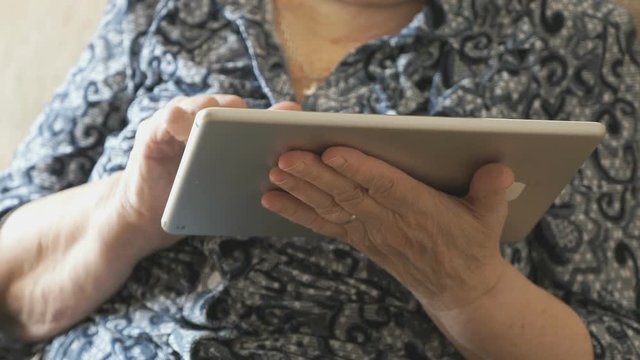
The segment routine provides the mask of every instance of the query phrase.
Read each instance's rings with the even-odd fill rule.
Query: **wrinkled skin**
[[[292,221],[323,235],[339,239],[352,245],[390,273],[413,293],[426,309],[435,311],[456,309],[472,303],[486,293],[496,284],[506,265],[500,254],[499,242],[508,210],[505,192],[514,181],[513,173],[508,167],[498,164],[487,164],[475,173],[467,197],[461,198],[447,195],[417,181],[395,167],[352,148],[335,147],[327,150],[320,156],[305,151],[290,151],[281,156],[277,167],[270,171],[270,180],[282,190],[265,193],[262,202],[265,207]]]

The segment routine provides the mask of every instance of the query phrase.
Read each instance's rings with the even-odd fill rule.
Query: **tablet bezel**
[[[184,235],[239,236],[313,236],[311,232],[268,211],[260,205],[260,194],[275,187],[268,182],[268,171],[276,162],[278,155],[288,150],[299,149],[319,153],[333,145],[352,146],[392,164],[433,187],[455,195],[463,195],[474,171],[487,162],[502,162],[513,168],[517,181],[527,184],[520,197],[510,203],[510,210],[502,240],[520,240],[526,236],[604,136],[605,126],[592,122],[382,115],[211,108],[198,112],[162,220],[162,226],[168,233]],[[422,154],[431,154],[423,160],[416,160]]]

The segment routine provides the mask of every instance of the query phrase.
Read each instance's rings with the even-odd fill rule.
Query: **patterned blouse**
[[[640,52],[631,15],[607,0],[430,0],[400,34],[371,41],[349,53],[324,83],[302,103],[305,110],[311,111],[548,119],[563,121],[597,121],[606,125],[607,136],[527,238],[503,247],[504,256],[529,278],[570,305],[588,323],[597,359],[640,359],[640,169]],[[456,359],[462,358],[403,286],[357,251],[336,240],[312,241],[302,238],[190,238],[139,263],[129,280],[113,298],[75,327],[47,342],[25,350],[5,344],[0,357],[22,358],[30,353],[45,359]],[[292,85],[270,21],[270,0],[111,0],[98,31],[78,63],[39,118],[6,171],[0,173],[0,217],[22,204],[64,189],[106,177],[125,168],[138,124],[176,96],[226,92],[244,97],[252,108],[265,108],[277,102],[293,99]]]

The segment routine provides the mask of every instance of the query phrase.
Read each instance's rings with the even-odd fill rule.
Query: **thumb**
[[[514,182],[514,175],[511,169],[506,165],[495,163],[484,165],[476,171],[471,182],[469,192],[465,199],[480,217],[485,219],[489,218],[494,220],[505,221],[508,209],[508,204],[506,196],[506,191]]]

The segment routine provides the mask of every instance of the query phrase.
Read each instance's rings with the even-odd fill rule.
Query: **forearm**
[[[27,341],[34,341],[52,336],[79,321],[112,295],[124,282],[143,253],[142,249],[127,251],[123,245],[127,238],[135,235],[136,229],[125,223],[119,218],[114,200],[119,174],[109,178],[64,191],[20,207],[8,217],[0,232],[0,308],[6,329],[10,334]]]
[[[592,359],[593,355],[590,335],[584,323],[571,308],[531,282],[509,264],[502,277],[495,287],[478,301],[464,309],[446,312],[434,313],[427,310],[447,336],[468,359]]]
[[[116,292],[123,284],[139,260],[152,253],[175,244],[181,238],[164,232],[160,225],[162,214],[196,114],[201,109],[212,107],[246,107],[244,100],[232,95],[202,95],[188,98],[177,98],[138,126],[134,146],[130,153],[126,169],[105,179],[57,193],[20,207],[8,217],[0,232],[0,327],[10,324],[11,332],[25,340],[34,341],[52,336],[81,320]],[[272,107],[277,110],[296,109],[300,107],[286,103]]]

